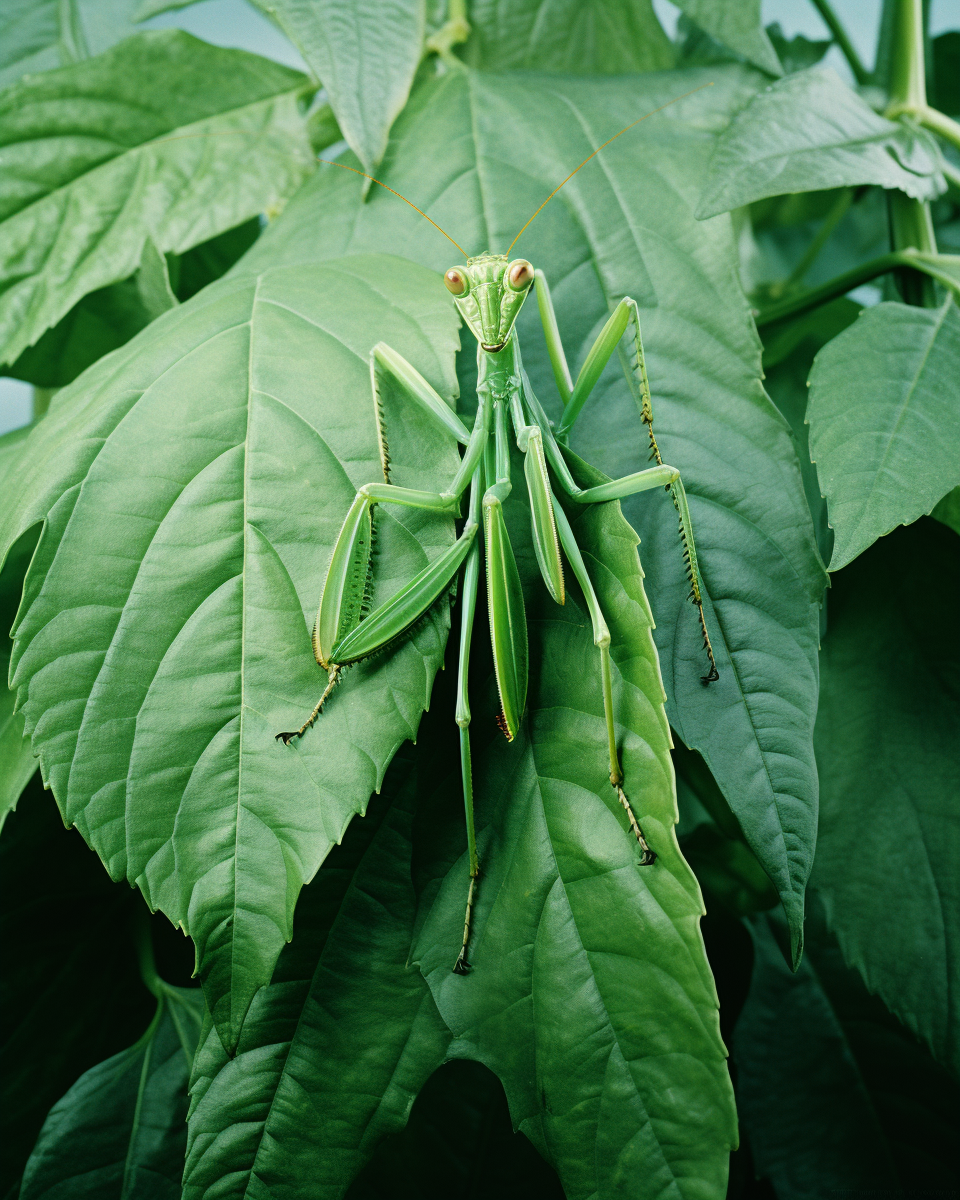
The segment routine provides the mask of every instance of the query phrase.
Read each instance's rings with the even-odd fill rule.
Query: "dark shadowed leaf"
[[[77,834],[65,830],[52,797],[43,790],[38,772],[22,796],[17,811],[7,818],[0,840],[3,963],[0,1009],[2,1020],[2,1101],[5,1135],[0,1146],[0,1188],[4,1197],[21,1172],[49,1109],[86,1070],[133,1043],[150,1021],[155,1004],[141,981],[133,938],[134,921],[143,902],[126,886],[112,883]]]
[[[821,701],[815,738],[821,782],[820,832],[814,877],[847,962],[859,970],[869,988],[955,1072],[960,1064],[960,998],[955,985],[960,949],[960,882],[956,868],[960,846],[960,760],[955,750],[960,743],[960,651],[956,627],[956,599],[960,585],[960,563],[954,531],[923,518],[916,526],[889,534],[836,577],[829,596],[828,631],[823,647]]]
[[[313,158],[299,106],[306,82],[301,74],[251,54],[214,47],[175,30],[138,34],[98,58],[25,79],[0,96],[4,175],[0,190],[0,283],[0,358],[10,363],[89,292],[130,276],[139,266],[148,238],[162,251],[183,251],[282,201],[296,189],[312,168]]]
[[[300,52],[325,89],[342,133],[368,173],[374,169],[384,155],[391,125],[407,100],[414,75],[422,54],[425,25],[425,0],[355,0],[347,5],[340,0],[252,0],[259,8],[276,21]]]
[[[404,1131],[385,1140],[346,1193],[346,1200],[381,1200],[388,1194],[392,1200],[433,1200],[438,1196],[496,1197],[501,1200],[565,1200],[556,1174],[522,1134],[514,1132],[502,1084],[490,1070],[471,1060],[451,1060],[433,1074],[417,1098]]]
[[[186,929],[196,941],[200,971],[221,1036],[232,1045],[255,989],[266,983],[291,925],[295,899],[355,812],[363,810],[398,745],[415,733],[440,657],[448,619],[442,607],[390,655],[353,669],[338,690],[338,703],[298,744],[285,748],[273,735],[298,726],[310,712],[326,679],[313,660],[309,638],[329,554],[357,486],[381,477],[368,363],[370,348],[381,339],[399,347],[447,398],[454,394],[455,317],[438,278],[400,259],[368,257],[226,279],[172,311],[62,392],[28,442],[6,516],[10,535],[45,518],[17,635],[17,679],[28,730],[67,822],[77,825],[113,875],[139,885],[150,903]],[[453,522],[406,510],[378,519],[382,563],[375,600],[392,592],[449,543]],[[419,442],[415,461],[396,460],[398,482],[427,487],[451,473],[457,456],[451,439],[412,414],[406,425]]]
[[[20,1200],[120,1200],[141,1196],[156,1200],[180,1200],[186,1132],[187,1087],[204,1007],[199,989],[183,989],[160,983],[156,1016],[136,1044],[86,1072],[50,1112],[25,1169]]]
[[[847,967],[814,902],[804,959],[794,976],[785,965],[777,943],[787,934],[775,916],[758,916],[748,922],[756,951],[751,989],[734,1038],[738,1103],[758,1170],[772,1179],[778,1200],[800,1200],[847,1191],[915,1194],[956,1187],[954,1114],[960,1101],[957,1084],[905,1027],[866,988],[856,972]]]
[[[695,609],[689,605],[673,506],[661,493],[650,493],[625,503],[625,512],[640,533],[672,724],[685,742],[701,751],[788,909],[799,949],[803,888],[813,855],[817,786],[811,739],[817,692],[818,599],[824,580],[790,431],[761,388],[759,341],[737,277],[734,242],[727,219],[698,224],[691,213],[716,134],[756,84],[756,75],[736,66],[623,80],[502,77],[454,71],[417,90],[397,124],[385,181],[423,208],[471,253],[505,249],[526,220],[573,168],[625,123],[712,79],[716,85],[673,105],[614,142],[564,188],[517,243],[516,250],[544,269],[551,283],[561,331],[575,373],[618,298],[631,294],[640,306],[658,437],[665,460],[681,469],[688,488],[721,678],[707,690],[700,684],[704,663]],[[459,253],[411,209],[377,188],[356,211],[357,181],[336,168],[322,168],[238,269],[279,261],[302,261],[306,232],[319,255],[388,247],[441,271],[459,260]],[[573,435],[576,451],[614,476],[647,466],[648,444],[629,392],[615,364],[601,380]],[[527,304],[518,325],[526,365],[540,399],[554,417],[560,412],[535,305]],[[474,352],[464,352],[466,382]]]
[[[786,72],[793,72],[814,66],[821,60],[833,44],[831,39],[819,40],[812,40],[799,33],[790,38],[785,37],[778,21],[765,29],[780,62]]]
[[[408,963],[416,902],[410,875],[412,804],[408,755],[401,755],[391,770],[381,796],[374,798],[363,821],[352,823],[342,846],[335,849],[304,893],[297,910],[294,941],[281,955],[271,983],[255,997],[235,1057],[228,1058],[208,1021],[194,1072],[184,1200],[223,1196],[281,1196],[289,1200],[337,1200],[386,1134],[403,1129],[417,1093],[445,1056],[450,1039],[420,972]]]
[[[125,343],[149,323],[152,317],[145,307],[139,272],[131,278],[87,294],[54,326],[46,331],[33,346],[26,348],[15,362],[5,369],[7,374],[45,388],[58,388],[69,384],[92,363]],[[168,280],[181,301],[186,299],[222,275],[252,245],[260,231],[259,219],[254,219],[196,246],[181,256],[170,255]]]
[[[934,508],[930,515],[960,533],[960,487],[956,487],[940,500]]]
[[[768,73],[775,75],[783,74],[776,52],[763,26],[760,0],[736,0],[735,4],[727,0],[677,0],[677,6],[713,39]]]
[[[819,66],[787,76],[757,93],[736,116],[719,139],[697,207],[697,217],[702,219],[770,196],[868,183],[898,189],[915,198],[930,199],[942,192],[945,183],[939,169],[939,153],[930,135],[909,125],[888,121],[878,115],[829,68]]]
[[[839,570],[895,526],[912,522],[929,511],[960,479],[960,311],[950,297],[940,309],[931,310],[890,302],[863,311],[856,322],[819,351],[811,371],[807,418],[810,428],[810,454],[815,463],[836,539],[829,569]]]

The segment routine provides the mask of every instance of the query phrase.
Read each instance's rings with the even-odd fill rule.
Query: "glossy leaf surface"
[[[840,569],[898,524],[908,524],[929,511],[960,479],[960,311],[950,298],[941,308],[933,310],[889,302],[864,311],[856,322],[821,350],[811,369],[807,418],[810,428],[810,454],[815,463],[836,539],[829,569]]]
[[[179,1200],[186,1131],[187,1086],[204,1006],[199,990],[163,986],[157,1012],[148,1030],[135,1045],[86,1072],[50,1112],[25,1169],[20,1200],[50,1200],[68,1195],[76,1200],[120,1200],[141,1195],[157,1200]]]
[[[727,220],[698,224],[691,213],[716,134],[756,86],[756,76],[738,67],[634,79],[574,81],[452,73],[417,90],[399,121],[385,182],[422,206],[469,251],[503,250],[535,209],[578,162],[626,122],[711,79],[716,85],[673,105],[615,142],[566,186],[519,240],[516,250],[547,272],[574,375],[620,296],[631,295],[639,302],[658,437],[665,461],[681,469],[689,496],[721,680],[706,690],[696,610],[689,604],[673,506],[656,492],[626,502],[627,517],[640,530],[671,721],[686,743],[701,750],[789,911],[798,949],[803,887],[813,856],[817,788],[811,740],[817,692],[818,599],[824,580],[790,431],[761,389],[759,341],[736,275],[734,245]],[[323,168],[246,258],[247,270],[267,262],[301,260],[307,228],[322,255],[391,247],[441,272],[458,260],[440,234],[390,194],[374,189],[361,211],[356,210],[357,183],[341,170]],[[588,403],[573,436],[574,449],[612,476],[647,466],[648,444],[629,390],[612,366]],[[555,419],[560,408],[536,310],[529,304],[517,320],[524,360],[538,395]],[[464,354],[464,396],[471,376],[472,348]]]
[[[254,0],[255,4],[280,25],[325,88],[339,127],[367,172],[372,172],[385,153],[390,127],[407,100],[412,80],[423,50],[425,19],[425,0],[356,0],[348,5],[336,0]]]
[[[47,518],[17,635],[15,670],[27,726],[67,822],[78,826],[115,878],[126,878],[195,939],[201,976],[223,1040],[235,1042],[244,1013],[289,936],[295,899],[355,812],[363,811],[396,748],[415,732],[440,658],[448,617],[441,609],[390,655],[354,669],[338,690],[337,703],[295,748],[274,741],[277,731],[297,727],[314,706],[325,678],[314,662],[309,636],[328,556],[357,486],[380,476],[368,359],[378,340],[396,343],[445,397],[454,394],[455,319],[439,279],[403,260],[375,257],[274,271],[220,282],[165,316],[62,392],[28,443],[8,518],[10,533]],[[378,516],[382,559],[373,600],[385,599],[450,543],[452,521],[398,509]],[[394,456],[397,482],[424,486],[453,473],[457,459],[452,438],[413,414],[407,422],[417,457]]]
[[[772,195],[870,183],[900,190],[917,199],[931,199],[944,189],[944,181],[939,169],[939,154],[931,137],[923,131],[879,117],[855,92],[846,86],[830,68],[817,66],[788,76],[757,93],[736,116],[718,141],[696,214],[702,219]]]
[[[450,1038],[420,973],[408,963],[416,902],[410,875],[412,806],[409,763],[398,760],[362,822],[355,822],[304,893],[298,906],[294,941],[282,954],[272,981],[254,999],[235,1058],[228,1058],[208,1022],[194,1071],[184,1198],[282,1196],[290,1200],[333,1200],[341,1195],[384,1135],[402,1129],[418,1091],[445,1057]]]
[[[312,168],[313,157],[298,104],[307,80],[298,73],[250,54],[211,46],[176,30],[140,34],[95,59],[27,78],[0,96],[0,129],[5,172],[0,191],[0,356],[10,363],[89,292],[129,276],[138,268],[148,237],[163,251],[183,251],[282,201],[297,188]]]
[[[958,744],[960,740],[956,598],[960,584],[956,533],[937,522],[922,519],[916,526],[888,535],[836,578],[830,594],[829,625],[823,648],[821,709],[817,724],[817,755],[821,779],[821,823],[814,878],[827,903],[828,919],[848,962],[858,969],[869,988],[956,1073],[960,1067],[960,1002],[955,984],[960,944],[960,883],[956,869],[960,843]],[[877,919],[877,895],[883,895],[886,917]]]

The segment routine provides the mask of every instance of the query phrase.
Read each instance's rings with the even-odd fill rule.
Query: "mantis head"
[[[480,256],[469,258],[466,265],[451,268],[444,274],[444,283],[455,299],[456,306],[484,351],[498,353],[509,339],[514,323],[534,279],[534,267],[525,259],[508,260],[507,256],[485,253]]]

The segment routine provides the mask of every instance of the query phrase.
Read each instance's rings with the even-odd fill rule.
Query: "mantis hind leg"
[[[477,849],[474,813],[471,754],[469,728],[471,717],[468,689],[469,657],[476,609],[480,562],[479,547],[475,542],[467,558],[463,579],[460,640],[458,666],[456,720],[460,735],[461,769],[467,837],[469,872],[469,884],[465,912],[462,945],[453,969],[454,974],[468,974],[471,968],[468,957],[473,911],[480,873],[480,862]]]
[[[623,786],[624,777],[619,757],[616,734],[610,649],[611,637],[597,597],[569,522],[559,503],[554,499],[557,529],[564,552],[585,597],[593,628],[594,642],[600,651],[603,704],[610,766],[609,778],[640,848],[640,866],[650,866],[656,861],[657,856],[647,841]]]

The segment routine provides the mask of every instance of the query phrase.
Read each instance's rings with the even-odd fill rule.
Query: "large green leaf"
[[[676,0],[677,6],[708,34],[722,45],[742,56],[766,72],[776,75],[782,74],[782,66],[763,26],[760,0]]]
[[[130,20],[138,0],[5,0],[0,12],[0,88],[7,87],[25,74],[46,71],[99,53],[136,30]]]
[[[810,427],[810,454],[815,463],[836,539],[829,569],[837,570],[853,560],[879,537],[930,512],[943,495],[960,482],[960,311],[950,297],[938,311],[889,302],[863,311],[857,321],[818,352],[811,374],[807,420]]]
[[[525,579],[533,673],[526,721],[513,744],[502,739],[493,720],[497,701],[485,639],[475,639],[473,754],[481,874],[470,947],[471,974],[452,973],[461,940],[468,874],[461,815],[457,810],[459,765],[453,723],[434,722],[419,746],[419,791],[426,800],[416,831],[431,849],[416,862],[422,914],[414,953],[454,1039],[448,1053],[485,1062],[505,1086],[513,1120],[557,1169],[568,1200],[622,1196],[645,1200],[671,1190],[679,1197],[723,1197],[729,1148],[736,1138],[731,1089],[719,1033],[716,995],[698,927],[703,906],[696,880],[679,852],[674,832],[677,810],[664,697],[634,533],[613,504],[579,509],[569,516],[611,631],[619,741],[626,791],[658,860],[646,868],[610,782],[599,661],[582,595],[572,582],[562,609],[551,600],[540,582],[529,534],[529,511],[515,489],[507,508],[511,535]],[[574,463],[582,484],[600,482],[601,474]]]
[[[416,904],[410,873],[413,799],[408,762],[395,761],[382,796],[374,798],[363,822],[353,822],[342,846],[335,849],[300,899],[293,943],[281,954],[272,982],[254,999],[235,1057],[228,1057],[209,1024],[195,1065],[190,1118],[190,1141],[184,1183],[184,1200],[214,1196],[253,1197],[282,1196],[289,1200],[334,1200],[341,1195],[384,1135],[403,1128],[418,1090],[445,1057],[450,1038],[421,974],[408,963]]]
[[[954,1116],[960,1096],[956,1082],[865,987],[857,974],[845,965],[835,942],[826,934],[819,913],[810,923],[804,960],[795,976],[785,965],[777,943],[784,933],[776,919],[760,916],[749,921],[755,956],[750,992],[736,1030],[733,1049],[737,1070],[738,1105],[757,1169],[774,1183],[778,1200],[799,1200],[842,1192],[924,1192],[957,1187]]]
[[[890,534],[835,578],[830,594],[829,627],[822,655],[822,693],[815,740],[821,781],[820,832],[814,878],[827,903],[829,920],[848,961],[860,971],[868,987],[955,1072],[960,1068],[960,998],[955,983],[960,955],[960,880],[956,868],[960,846],[959,790],[960,703],[956,683],[960,669],[956,631],[956,598],[960,584],[955,532],[936,522],[923,519],[916,526]]]
[[[124,1200],[128,1197],[148,1196],[153,1200],[180,1200],[186,1132],[187,1086],[203,1013],[202,996],[198,989],[183,989],[160,983],[157,1011],[148,1029],[135,1045],[87,1071],[51,1110],[25,1168],[20,1200],[52,1200],[67,1196],[74,1200]]]
[[[774,881],[788,911],[799,950],[803,886],[812,860],[817,790],[811,735],[817,699],[818,599],[824,580],[790,431],[761,389],[759,340],[737,279],[735,247],[727,219],[698,224],[691,212],[715,136],[756,84],[757,76],[737,66],[606,80],[452,72],[417,89],[397,124],[385,181],[429,213],[471,253],[505,248],[534,210],[579,162],[626,122],[711,79],[715,85],[674,105],[615,142],[577,175],[526,231],[515,249],[547,272],[572,368],[575,372],[619,297],[631,294],[640,306],[658,437],[665,460],[683,470],[708,598],[708,622],[720,665],[720,682],[703,688],[703,655],[695,608],[689,604],[673,506],[658,492],[627,501],[624,510],[641,535],[671,721],[686,744],[701,751],[738,818],[750,845]],[[443,271],[460,257],[436,230],[394,197],[376,188],[359,211],[357,181],[337,168],[322,168],[236,270],[302,260],[307,233],[316,255],[389,248]],[[572,439],[578,452],[613,476],[646,466],[648,444],[631,396],[614,366],[590,400]],[[535,305],[527,304],[518,322],[524,358],[541,401],[557,417],[559,405]]]
[[[407,100],[415,72],[423,51],[425,24],[425,0],[353,0],[348,5],[339,0],[254,0],[255,5],[276,21],[297,48],[324,87],[342,133],[368,173],[373,171],[384,155],[391,125]]]
[[[370,348],[381,339],[399,348],[447,398],[455,394],[456,317],[438,278],[402,260],[377,257],[284,268],[216,283],[160,319],[61,392],[28,441],[6,517],[7,537],[43,518],[46,523],[28,579],[13,665],[26,727],[67,822],[78,827],[116,879],[125,878],[196,940],[200,973],[221,1035],[232,1046],[253,993],[266,982],[291,927],[295,899],[355,812],[363,811],[398,744],[415,733],[440,659],[449,616],[442,608],[393,653],[350,671],[329,711],[295,748],[274,741],[276,732],[297,727],[314,706],[325,678],[314,663],[309,636],[329,554],[357,486],[381,477],[368,362]],[[450,543],[453,523],[406,509],[379,517],[379,597],[383,599]],[[452,438],[412,413],[406,423],[419,442],[409,465],[394,452],[397,482],[428,487],[449,476],[457,460]]]
[[[880,117],[828,67],[816,67],[789,75],[755,94],[720,137],[697,208],[697,218],[706,218],[769,196],[868,183],[898,189],[915,198],[932,199],[944,189],[945,182],[939,168],[939,155],[933,139],[925,131]]]
[[[680,1195],[721,1196],[732,1129],[731,1097],[717,1029],[716,1001],[697,928],[702,902],[671,831],[676,815],[663,696],[633,533],[612,505],[576,513],[574,522],[613,631],[626,785],[661,856],[655,868],[644,868],[609,781],[598,658],[581,598],[558,609],[543,590],[530,541],[527,506],[516,491],[508,504],[512,537],[526,578],[534,662],[541,664],[524,734],[508,746],[495,726],[496,692],[485,638],[475,638],[474,765],[483,868],[468,977],[454,975],[466,890],[458,747],[448,671],[418,738],[414,776],[386,814],[383,796],[328,860],[301,899],[293,944],[280,958],[272,984],[254,999],[232,1062],[211,1033],[197,1062],[186,1197],[218,1195],[228,1179],[236,1196],[338,1197],[379,1136],[403,1122],[417,1087],[446,1054],[479,1058],[502,1078],[516,1123],[559,1171],[568,1197],[615,1195],[626,1177],[637,1180],[629,1195],[651,1196],[672,1177]],[[452,1043],[419,976],[407,973],[414,909],[410,868],[425,891],[415,954],[456,1037]],[[599,1140],[605,1148],[596,1165],[583,1164],[582,1146]],[[421,800],[412,827],[409,791]]]
[[[443,1015],[458,1035],[453,1052],[480,1057],[504,1079],[515,1121],[555,1163],[568,1196],[617,1194],[629,1177],[632,1196],[656,1195],[669,1178],[682,1194],[714,1194],[726,1172],[723,1150],[731,1135],[714,1015],[715,1002],[696,929],[701,902],[693,878],[677,852],[672,827],[676,814],[659,675],[633,533],[612,506],[570,514],[611,626],[625,782],[647,835],[661,856],[654,869],[642,868],[607,778],[599,666],[582,600],[569,594],[564,611],[553,606],[537,584],[524,509],[512,505],[512,534],[527,575],[533,659],[544,664],[531,695],[527,737],[509,747],[498,738],[488,716],[497,702],[489,671],[474,707],[475,779],[483,868],[471,950],[474,971],[466,987],[449,972],[457,947],[466,876],[463,855],[440,882],[427,881],[418,953]],[[447,798],[456,786],[456,764],[438,777],[439,753],[428,753],[423,789],[433,794],[435,807],[422,818],[423,828],[452,823]],[[664,1057],[672,1057],[670,1093],[657,1081]],[[699,1131],[676,1132],[696,1107]],[[603,1146],[594,1161],[584,1161],[583,1144]],[[580,467],[580,483],[598,482],[601,476]]]
[[[305,82],[303,75],[257,56],[211,46],[176,30],[138,34],[98,58],[27,78],[0,95],[0,128],[5,172],[0,187],[0,359],[11,362],[88,292],[127,277],[138,268],[148,238],[162,251],[183,251],[282,201],[299,186],[312,167],[313,158],[299,106]]]
[[[473,66],[498,71],[520,68],[574,74],[613,74],[672,67],[676,53],[658,20],[650,0],[553,0],[545,4],[535,0],[521,0],[505,5],[495,0],[473,0],[468,10],[472,34],[464,49],[464,59]]]

